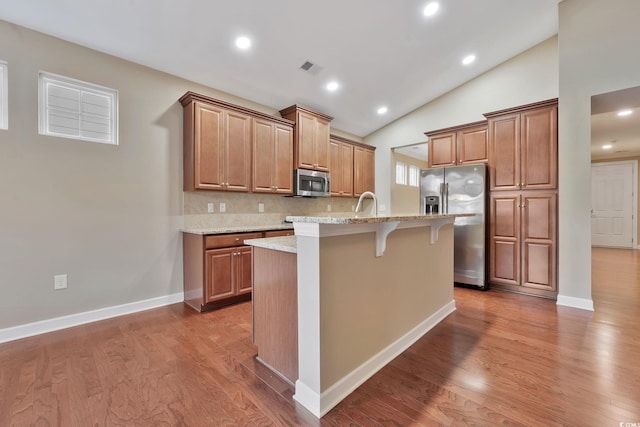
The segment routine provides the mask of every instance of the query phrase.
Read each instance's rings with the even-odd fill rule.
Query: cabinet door
[[[490,185],[492,191],[499,190],[518,190],[520,186],[520,114],[513,114],[489,120],[490,168]]]
[[[489,278],[490,282],[512,285],[520,285],[520,194],[506,193],[493,193],[490,198],[490,255]]]
[[[274,192],[273,176],[274,159],[274,124],[265,120],[259,119],[254,119],[253,130],[253,148],[254,158],[253,165],[252,188],[253,192]]]
[[[226,118],[224,163],[225,169],[225,190],[234,191],[243,191],[248,192],[250,188],[251,160],[251,117],[245,114],[230,111],[225,113]]]
[[[360,147],[354,147],[354,196],[359,197],[363,192],[368,191],[375,192],[375,176],[374,172],[375,166],[375,161],[374,152],[375,151]]]
[[[279,194],[293,194],[293,129],[287,126],[276,124],[275,129],[274,153],[273,182],[275,192]]]
[[[195,183],[194,185],[196,189],[219,190],[223,188],[224,176],[223,159],[224,133],[224,111],[220,108],[215,107],[196,102],[194,105],[194,131]]]
[[[236,248],[235,247],[234,258],[236,265],[234,271],[236,275],[235,280],[237,292],[238,295],[249,293],[252,291],[253,278],[252,277],[252,251],[250,246],[245,246]]]
[[[331,181],[330,186],[331,192],[331,196],[341,196],[343,193],[343,175],[341,172],[342,166],[342,143],[338,141],[330,140],[330,160],[332,167],[333,172],[331,175]]]
[[[297,142],[297,168],[314,169],[315,165],[315,144],[316,122],[316,118],[309,114],[302,112],[298,112],[296,134]]]
[[[332,174],[332,176],[341,175],[342,186],[340,195],[344,197],[353,197],[354,165],[354,146],[350,144],[342,143],[340,148],[341,156],[341,167],[336,171],[334,167],[333,170],[338,173]]]
[[[234,282],[234,254],[237,248],[228,248],[222,249],[207,250],[205,253],[205,270],[206,274],[205,281],[205,302],[211,302],[237,295]]]
[[[330,139],[330,127],[329,123],[320,119],[316,119],[316,129],[314,142],[315,148],[315,165],[314,169],[327,172],[330,171],[330,147],[329,143]]]
[[[452,166],[456,164],[456,132],[434,136],[429,138],[428,147],[428,166],[431,167]]]
[[[354,149],[353,145],[345,143],[339,141],[331,140],[330,145],[331,160],[330,161],[332,169],[331,178],[331,196],[338,197],[353,197],[353,155]]]
[[[474,128],[466,129],[459,131],[457,135],[458,143],[457,165],[485,162],[488,162],[488,129],[486,125]]]
[[[556,281],[556,229],[557,223],[556,216],[557,194],[544,192],[531,194],[527,192],[522,194],[522,214],[523,218],[522,225],[522,267],[523,271],[522,286],[553,291],[557,290]]]
[[[532,110],[521,114],[522,131],[522,175],[521,179],[522,189],[557,189],[557,106]]]

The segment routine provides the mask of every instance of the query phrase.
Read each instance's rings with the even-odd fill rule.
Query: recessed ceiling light
[[[606,144],[602,146],[602,149],[607,150],[612,148],[612,144]]]
[[[617,113],[617,115],[622,117],[623,116],[627,116],[632,114],[633,113],[632,110],[628,109],[624,110],[622,110]]]
[[[382,115],[386,113],[387,113],[388,109],[386,106],[382,106],[377,109],[377,113],[378,115]]]
[[[339,83],[335,81],[331,81],[326,85],[326,89],[331,92],[332,92],[336,91],[339,87]]]
[[[476,58],[476,56],[472,54],[470,54],[463,59],[462,62],[463,65],[468,65],[474,62]]]
[[[241,36],[236,39],[235,43],[237,48],[244,50],[248,49],[251,45],[251,41],[248,37],[244,36]]]
[[[431,3],[427,4],[423,11],[424,15],[427,16],[431,16],[435,14],[439,8],[439,3],[437,2],[429,2]]]

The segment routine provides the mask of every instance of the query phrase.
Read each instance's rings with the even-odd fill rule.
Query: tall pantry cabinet
[[[552,298],[557,296],[557,179],[558,172],[557,149],[557,99],[551,100],[485,114],[488,121],[490,193],[489,215],[490,219],[489,250],[489,282],[493,287]]]

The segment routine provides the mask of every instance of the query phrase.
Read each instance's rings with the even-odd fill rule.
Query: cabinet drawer
[[[294,230],[292,229],[288,229],[286,230],[282,230],[266,231],[265,234],[265,238],[277,237],[286,236],[293,236],[294,234]]]
[[[215,235],[205,236],[205,248],[208,249],[220,248],[238,246],[242,246],[245,239],[255,239],[264,237],[262,232],[257,232],[253,233],[239,233],[235,234]]]

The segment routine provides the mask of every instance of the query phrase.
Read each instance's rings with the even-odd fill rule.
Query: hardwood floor
[[[256,348],[251,344],[251,304],[245,303],[201,315],[180,304],[82,326],[0,345],[0,426],[210,426],[312,425],[333,426],[429,426],[434,425],[613,426],[640,421],[640,251],[593,249],[593,295],[596,313],[556,306],[553,301],[498,291],[481,292],[462,288],[455,288],[457,311],[390,363],[319,421],[294,403],[290,387],[255,361]]]

